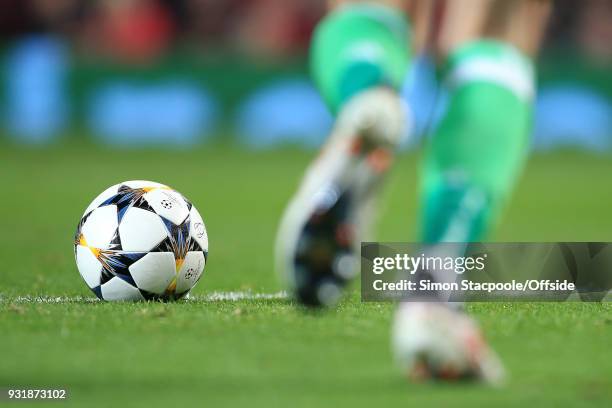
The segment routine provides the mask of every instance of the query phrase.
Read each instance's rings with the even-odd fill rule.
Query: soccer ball
[[[74,242],[74,250],[78,270],[89,288],[102,300],[134,301],[139,300],[173,300],[182,298],[191,290],[201,277],[206,263],[208,252],[208,237],[203,220],[196,208],[182,195],[165,185],[148,181],[127,181],[110,187],[103,192],[87,207],[78,225]]]

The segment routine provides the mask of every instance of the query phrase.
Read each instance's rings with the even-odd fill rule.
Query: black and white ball
[[[128,181],[110,187],[95,198],[85,211],[78,225],[74,242],[75,257],[79,272],[90,289],[102,300],[173,300],[182,298],[191,290],[201,277],[207,260],[208,250],[208,236],[202,217],[193,205],[178,192],[165,185],[149,181]]]

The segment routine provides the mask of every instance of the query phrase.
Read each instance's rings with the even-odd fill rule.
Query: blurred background
[[[0,17],[0,136],[22,145],[47,145],[79,138],[119,147],[147,146],[184,147],[227,140],[254,149],[267,149],[286,144],[314,148],[323,141],[333,120],[308,79],[307,53],[310,34],[325,10],[324,0],[4,0]],[[612,151],[612,0],[563,1],[558,1],[539,63],[539,87],[533,139],[533,149],[579,148],[598,152]],[[438,85],[430,63],[422,57],[408,75],[403,91],[416,116],[414,135],[406,148],[413,147],[444,106],[444,95],[437,92]]]

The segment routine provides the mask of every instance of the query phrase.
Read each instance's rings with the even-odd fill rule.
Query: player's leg
[[[356,94],[374,87],[385,86],[397,89],[403,81],[409,59],[409,27],[401,8],[402,0],[391,0],[368,3],[353,1],[331,0],[329,13],[318,25],[312,38],[310,61],[312,78],[331,110],[335,113],[340,112],[342,106]]]
[[[526,157],[534,86],[532,59],[544,27],[549,4],[536,0],[470,0],[470,8],[458,1],[448,1],[437,45],[444,63],[442,75],[449,94],[449,105],[426,150],[422,175],[422,240],[430,244],[442,242],[462,242],[482,240],[494,224],[519,174]],[[402,303],[395,317],[394,332],[395,353],[408,373],[419,376],[435,376],[444,378],[475,377],[493,381],[498,380],[503,372],[497,358],[485,343],[475,322],[461,311],[440,303]],[[440,281],[456,280],[447,273],[429,271],[416,278]],[[448,301],[450,293],[436,293],[433,300]]]
[[[473,0],[481,6],[466,8],[454,1],[448,1],[447,15],[438,42],[443,62],[442,79],[449,93],[448,109],[435,131],[426,152],[422,173],[422,240],[426,242],[456,241],[461,242],[482,240],[493,226],[519,175],[526,158],[531,120],[534,80],[533,58],[545,25],[549,3],[541,0]]]
[[[311,70],[314,81],[331,110],[337,117],[334,128],[318,159],[310,166],[297,193],[290,203],[281,222],[277,240],[277,268],[286,276],[298,300],[306,305],[328,305],[336,302],[342,288],[355,272],[356,250],[367,223],[372,217],[371,208],[381,181],[392,159],[394,149],[403,133],[403,111],[397,91],[403,81],[410,58],[409,41],[409,27],[405,15],[396,7],[398,2],[387,1],[382,4],[343,2],[332,10],[319,24],[313,38],[311,48]]]

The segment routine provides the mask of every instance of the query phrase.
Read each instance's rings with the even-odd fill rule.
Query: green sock
[[[426,152],[422,172],[422,191],[421,240],[431,243],[444,241],[459,242],[483,240],[494,223],[522,168],[527,155],[534,83],[532,63],[511,46],[500,42],[483,40],[463,46],[450,56],[443,75],[450,92],[448,109],[436,130]]]
[[[336,113],[345,102],[357,93],[374,86],[386,85],[399,89],[405,76],[409,61],[410,52],[409,45],[409,26],[405,16],[399,11],[385,6],[370,4],[349,4],[338,9],[326,16],[317,27],[311,44],[311,69],[314,81],[331,110]]]

